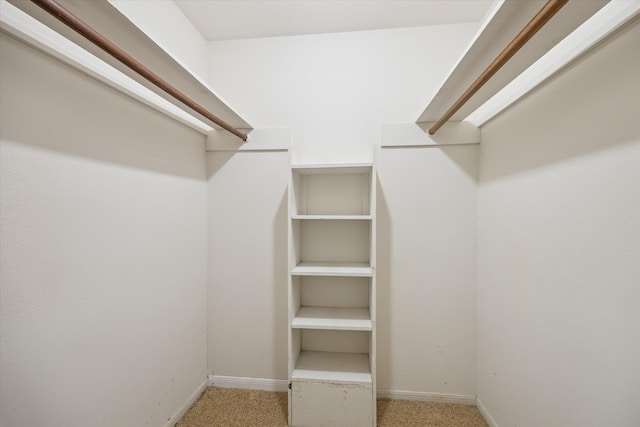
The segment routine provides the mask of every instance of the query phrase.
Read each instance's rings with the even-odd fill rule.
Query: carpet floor
[[[210,427],[214,426],[237,427],[287,427],[288,402],[287,393],[261,391],[255,390],[225,389],[210,386],[176,425],[176,427]],[[476,406],[399,400],[378,399],[377,404],[377,423],[379,427],[391,426],[396,427],[488,427]]]

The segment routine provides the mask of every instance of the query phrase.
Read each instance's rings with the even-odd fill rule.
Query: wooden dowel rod
[[[138,74],[182,103],[231,133],[246,141],[247,135],[210,112],[174,87],[140,63],[59,4],[54,0],[30,0],[58,19]]]
[[[520,32],[509,44],[479,76],[447,111],[428,131],[431,136],[458,111],[488,80],[507,62],[549,21],[569,0],[549,0],[545,5]]]

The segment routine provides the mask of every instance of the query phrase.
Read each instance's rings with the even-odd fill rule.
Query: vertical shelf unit
[[[289,382],[289,426],[376,426],[376,172],[373,164],[336,164],[330,165],[292,165],[289,186]]]

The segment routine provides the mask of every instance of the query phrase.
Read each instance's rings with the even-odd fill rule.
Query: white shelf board
[[[200,77],[192,73],[147,35],[107,0],[78,1],[74,0],[57,0],[59,4],[90,26],[98,30],[100,34],[122,49],[156,74],[200,105],[236,128],[251,129],[250,124],[243,118]],[[88,52],[172,104],[215,129],[221,129],[218,125],[176,100],[70,28],[32,2],[19,0],[7,0],[11,4],[44,24]],[[51,46],[45,51],[66,62],[64,51],[61,55],[51,51]],[[7,5],[3,1],[2,8]]]
[[[370,173],[373,165],[370,163],[351,163],[337,164],[333,163],[331,164],[306,164],[292,165],[292,169],[294,173],[303,175],[320,174],[359,174]]]
[[[95,56],[5,0],[0,0],[0,29],[29,45],[38,49],[96,79],[178,121],[206,135],[212,131],[212,127],[188,113]]]
[[[546,80],[563,69],[582,55],[591,51],[594,47],[640,14],[640,1],[610,1],[574,31],[562,40],[532,65],[467,117],[465,121],[476,126],[481,126]]]
[[[292,218],[294,220],[372,220],[372,215],[324,215],[293,215]]]
[[[496,1],[493,8],[487,16],[469,45],[416,121],[432,123],[438,120],[466,89],[488,66],[545,4],[545,0],[520,1],[516,0]],[[592,0],[590,1],[570,1],[506,64],[461,108],[452,116],[451,121],[461,121],[478,108],[559,42],[606,4],[608,0]]]
[[[369,361],[369,355],[365,354],[306,351],[302,351],[299,356],[291,378],[294,381],[298,380],[325,381],[343,383],[372,384],[372,379]]]
[[[316,262],[301,262],[292,270],[291,274],[295,276],[341,276],[364,277],[371,277],[373,272],[371,266],[367,263],[338,263]]]
[[[307,329],[341,330],[372,331],[372,323],[368,308],[346,308],[324,307],[301,307],[292,322],[292,328]]]

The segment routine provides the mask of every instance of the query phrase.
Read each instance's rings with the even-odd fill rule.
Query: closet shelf
[[[204,133],[203,122],[208,129],[220,127],[145,79],[100,48],[31,1],[9,0],[10,4],[4,1],[1,8],[9,10],[14,20],[9,23],[3,22],[3,27],[7,24],[10,32],[28,43],[81,70],[132,97],[150,105],[170,116],[184,122]],[[182,62],[151,35],[148,27],[144,30],[138,17],[131,13],[131,8],[109,0],[76,1],[72,0],[56,0],[59,4],[88,25],[98,30],[100,34],[168,83],[207,110],[234,127],[247,130],[251,129],[251,125],[201,77],[185,67]],[[150,90],[192,117],[190,121],[167,107],[154,98],[150,98],[142,87]],[[114,70],[119,71],[141,85],[131,84]],[[39,21],[46,26],[44,32],[33,25]],[[47,38],[52,29],[56,34],[53,40]],[[95,57],[107,64],[96,65]],[[67,39],[63,43],[58,40],[58,34]],[[197,125],[193,123],[193,117],[202,123]],[[69,41],[76,45],[71,47]]]
[[[372,331],[372,323],[368,308],[345,308],[323,307],[301,307],[292,322],[292,328],[303,329],[345,330],[362,331]]]
[[[292,220],[372,220],[372,215],[292,215]]]
[[[292,269],[291,275],[296,276],[339,276],[372,277],[373,273],[372,267],[367,263],[346,263],[312,262],[302,262]]]
[[[488,12],[475,35],[464,52],[416,121],[420,123],[429,123],[436,122],[483,71],[523,28],[540,9],[542,5],[540,1],[496,1]],[[450,121],[462,121],[524,71],[560,41],[573,31],[607,3],[607,0],[594,0],[592,1],[571,1],[544,26],[544,30],[539,32],[507,63],[467,102],[451,117]]]
[[[292,380],[303,380],[335,382],[343,384],[350,383],[372,385],[372,379],[369,360],[369,355],[365,354],[306,351],[302,351],[299,356],[291,377]]]

